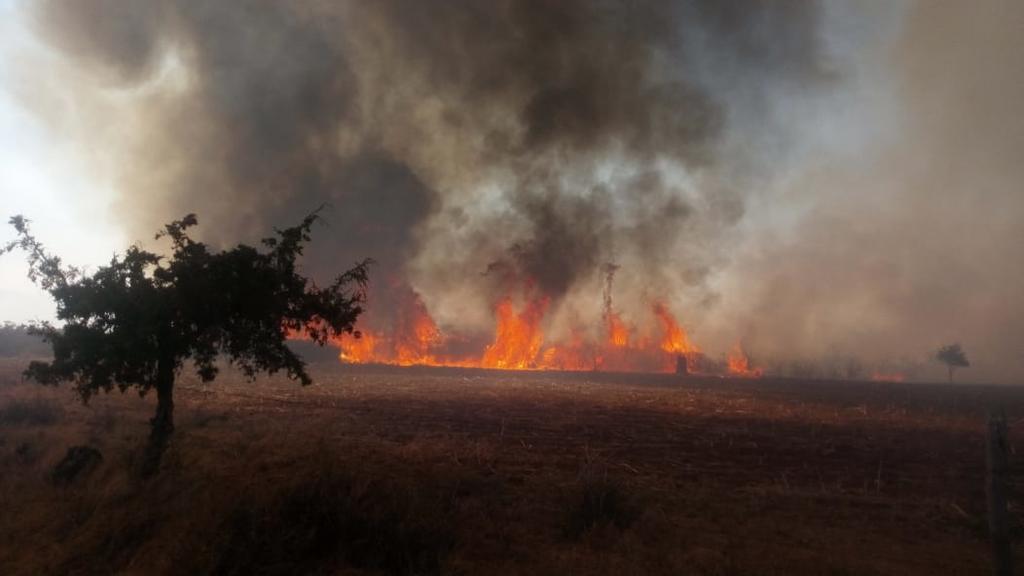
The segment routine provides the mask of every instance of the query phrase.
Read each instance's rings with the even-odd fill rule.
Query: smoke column
[[[877,6],[785,1],[751,3],[504,0],[332,2],[76,0],[35,2],[22,8],[39,45],[13,62],[23,99],[64,138],[77,141],[100,178],[118,189],[117,210],[133,238],[147,239],[162,222],[197,211],[205,239],[217,243],[248,242],[328,201],[330,227],[320,230],[306,266],[324,276],[366,256],[376,258],[371,321],[384,322],[413,289],[443,330],[485,336],[492,326],[494,304],[515,282],[550,299],[549,330],[555,337],[579,318],[601,318],[609,263],[619,267],[610,290],[616,311],[638,324],[654,299],[668,304],[708,349],[727,350],[739,339],[753,355],[779,364],[848,356],[928,370],[927,354],[939,344],[960,339],[974,359],[973,379],[1010,380],[1024,375],[1021,251],[1021,77],[1020,8],[1006,1],[976,7],[954,2]]]

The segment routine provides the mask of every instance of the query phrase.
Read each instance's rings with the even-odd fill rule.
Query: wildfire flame
[[[421,300],[417,294],[408,317],[404,318],[406,329],[397,331],[395,343],[395,363],[405,366],[414,365],[428,365],[437,363],[435,357],[430,351],[442,341],[442,335],[437,325],[427,311]]]
[[[600,359],[593,346],[588,343],[582,329],[578,327],[571,331],[568,343],[561,345],[550,345],[542,351],[538,368],[548,370],[572,370],[576,371],[593,370],[599,367]]]
[[[671,354],[684,354],[700,351],[689,340],[685,331],[678,323],[674,317],[662,303],[656,303],[653,308],[654,313],[663,328],[663,335],[660,346],[662,350]]]
[[[629,346],[630,332],[629,328],[617,313],[610,312],[606,315],[607,333],[607,340],[612,346],[620,348]]]
[[[344,335],[333,343],[340,349],[339,357],[342,361],[352,363],[378,363],[395,364],[404,366],[438,364],[432,351],[443,342],[442,333],[428,312],[418,294],[413,293],[396,313],[394,329],[387,335],[363,328],[357,335]]]
[[[545,297],[527,302],[521,311],[516,312],[511,298],[504,298],[498,304],[495,311],[497,324],[494,342],[486,348],[480,363],[481,367],[504,369],[527,369],[534,368],[544,339],[540,324],[547,310],[548,301]]]
[[[664,364],[664,371],[674,371],[678,356],[685,357],[688,365],[694,363],[690,360],[701,351],[689,341],[687,334],[664,304],[656,302],[653,307],[653,311],[662,328],[662,336],[660,344],[660,348],[668,354]]]
[[[389,331],[361,329],[361,336],[344,336],[336,341],[342,362],[469,367],[521,370],[570,370],[651,371],[674,372],[679,358],[684,358],[690,374],[724,374],[741,377],[760,377],[762,370],[751,367],[748,357],[737,343],[725,362],[717,363],[708,361],[667,306],[658,301],[650,307],[653,317],[645,332],[637,329],[613,309],[607,295],[599,332],[591,332],[582,324],[574,327],[556,342],[546,341],[544,323],[550,308],[550,300],[542,295],[517,299],[509,295],[498,300],[494,307],[495,329],[490,343],[476,354],[456,353],[446,347],[447,339],[417,294],[410,291],[409,302],[399,307]]]
[[[341,360],[353,363],[367,363],[374,362],[376,358],[374,353],[377,339],[372,333],[366,331],[362,331],[353,335],[343,335],[338,343],[341,350],[339,357]]]
[[[749,359],[738,342],[733,348],[727,359],[727,363],[728,373],[733,376],[742,377],[758,377],[762,376],[762,370],[750,368]]]

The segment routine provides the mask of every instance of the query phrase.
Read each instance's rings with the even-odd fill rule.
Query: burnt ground
[[[783,380],[681,379],[668,375],[515,373],[452,369],[318,366],[307,389],[283,379],[263,379],[251,384],[230,373],[209,387],[185,376],[178,385],[177,433],[158,478],[144,481],[134,475],[154,400],[131,393],[96,397],[87,407],[76,403],[69,389],[46,389],[19,382],[13,363],[0,370],[0,506],[0,574],[78,573],[607,574],[980,574],[990,570],[985,526],[984,413],[994,405],[1007,412],[1011,429],[1011,515],[1017,537],[1024,472],[1016,448],[1024,439],[1024,388]],[[94,445],[105,455],[97,470],[67,486],[47,482],[48,474],[72,444]]]

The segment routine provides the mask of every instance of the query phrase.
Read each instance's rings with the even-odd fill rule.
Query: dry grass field
[[[509,373],[464,370],[318,366],[315,385],[305,388],[283,379],[263,379],[251,384],[230,373],[208,387],[185,375],[179,383],[176,434],[158,477],[143,481],[134,474],[155,400],[132,393],[99,396],[83,407],[67,388],[49,389],[19,381],[20,362],[4,359],[0,374],[0,574],[983,574],[989,571],[985,519],[983,424],[986,407],[998,403],[1010,414],[1011,441],[1024,441],[1024,390],[975,386],[709,379],[648,375]],[[65,484],[53,483],[50,472],[72,444],[97,447],[104,459],[92,472]],[[1013,479],[1024,478],[1014,449]]]

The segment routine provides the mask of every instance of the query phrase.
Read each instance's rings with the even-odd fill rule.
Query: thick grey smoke
[[[817,145],[828,152],[807,152],[794,175],[771,190],[765,221],[778,217],[784,225],[764,225],[745,234],[721,285],[730,306],[719,309],[718,324],[736,326],[765,358],[842,358],[850,353],[881,361],[920,378],[941,378],[941,368],[929,357],[942,344],[961,341],[973,363],[967,377],[979,381],[1020,382],[1024,375],[1024,223],[1024,114],[1024,76],[1018,63],[1024,55],[1024,5],[1018,2],[921,1],[900,10],[869,14],[878,23],[893,18],[898,32],[890,42],[872,42],[873,50],[862,50],[846,94],[844,110],[816,121],[830,126]]]
[[[713,256],[703,245],[694,259],[676,253],[681,238],[728,224],[742,213],[739,193],[723,175],[736,165],[717,158],[726,103],[703,78],[701,68],[727,61],[739,73],[756,72],[765,87],[751,97],[764,100],[775,81],[813,85],[829,74],[820,65],[816,6],[782,2],[743,7],[712,2],[399,1],[335,3],[252,0],[237,2],[84,0],[41,2],[35,12],[39,33],[85,74],[91,88],[137,92],[126,104],[133,109],[116,175],[133,228],[139,236],[182,211],[195,211],[216,226],[208,237],[232,242],[293,218],[326,201],[336,206],[330,238],[314,256],[318,268],[342,266],[363,255],[375,257],[387,282],[411,279],[429,292],[452,292],[451,282],[466,282],[496,260],[515,257],[525,276],[547,295],[559,301],[582,281],[593,285],[604,261],[636,258],[635,271],[667,291],[679,274],[698,284]],[[731,205],[728,210],[702,210],[703,224],[693,224],[694,202]]]
[[[968,350],[1002,341],[990,378],[1024,371],[1009,358],[1024,339],[1010,323],[988,324],[993,308],[1020,320],[1019,305],[1001,300],[1020,285],[1020,273],[982,274],[971,266],[1003,256],[1019,225],[959,243],[955,230],[994,214],[968,191],[951,192],[952,179],[921,175],[935,161],[963,181],[984,175],[993,190],[1019,170],[1006,154],[1022,147],[1010,137],[977,136],[965,155],[955,142],[1011,108],[998,98],[976,123],[957,88],[986,32],[927,15],[958,8],[928,3],[913,10],[807,2],[455,0],[362,2],[49,0],[30,5],[38,37],[56,50],[26,94],[62,89],[75,98],[38,104],[58,130],[95,151],[96,166],[122,194],[118,208],[134,237],[145,238],[163,222],[187,212],[199,212],[206,238],[224,243],[252,239],[270,226],[286,224],[326,201],[333,206],[308,265],[325,275],[367,255],[377,260],[374,314],[380,319],[414,288],[443,328],[487,332],[495,298],[529,287],[552,299],[552,335],[577,318],[600,318],[607,263],[620,265],[611,294],[630,322],[643,323],[653,301],[666,301],[710,348],[724,350],[738,339],[762,358],[820,357],[836,351],[878,359],[892,354],[918,357],[942,339],[963,339]],[[991,65],[973,76],[978,92],[989,96],[1000,69],[1002,88],[1020,75]],[[966,278],[1000,279],[981,303]],[[1005,191],[989,193],[1005,208],[1020,208]],[[1008,64],[1017,44],[986,56]],[[943,30],[956,30],[963,44],[943,45]],[[960,68],[942,68],[942,56],[959,56]],[[946,109],[957,117],[956,130],[944,131]],[[970,320],[942,324],[936,319],[953,314]]]

